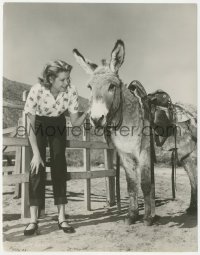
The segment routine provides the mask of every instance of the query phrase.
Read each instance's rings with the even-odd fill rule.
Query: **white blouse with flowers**
[[[38,83],[33,86],[32,87],[28,95],[24,108],[25,113],[29,113],[33,115],[46,116],[53,117],[60,116],[61,114],[67,110],[71,113],[77,113],[78,111],[78,95],[75,87],[71,86],[67,88],[67,91],[59,93],[56,99],[54,97],[51,93],[49,89],[46,88],[39,83]]]

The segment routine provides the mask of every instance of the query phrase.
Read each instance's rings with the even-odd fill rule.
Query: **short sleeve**
[[[79,108],[78,94],[76,88],[74,87],[72,87],[72,89],[70,97],[68,109],[69,113],[77,113]]]
[[[25,113],[31,113],[32,115],[36,115],[36,111],[38,103],[38,97],[37,99],[38,91],[38,86],[37,84],[33,86],[30,90],[27,98],[26,101],[24,108]]]

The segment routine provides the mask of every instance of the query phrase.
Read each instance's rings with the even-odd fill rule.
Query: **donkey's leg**
[[[198,213],[197,212],[197,167],[195,162],[191,155],[182,161],[184,167],[187,173],[190,180],[191,190],[191,196],[190,205],[188,209],[187,208],[187,213],[192,214]]]
[[[126,220],[126,223],[129,224],[133,224],[139,217],[138,200],[139,180],[139,172],[138,174],[139,169],[138,165],[138,161],[132,154],[128,153],[119,152],[120,157],[126,173],[127,187],[128,192],[129,196],[129,207],[128,216]]]
[[[141,153],[140,161],[141,173],[141,187],[144,197],[144,211],[145,209],[144,217],[144,221],[145,225],[149,226],[152,225],[153,221],[153,219],[151,215],[151,179],[150,160],[150,153],[148,148],[147,150],[143,150]]]

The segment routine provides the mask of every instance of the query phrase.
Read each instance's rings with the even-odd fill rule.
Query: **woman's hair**
[[[41,85],[49,89],[51,88],[52,84],[50,82],[50,78],[56,78],[60,72],[71,72],[72,68],[72,66],[68,64],[64,61],[60,60],[54,60],[56,61],[51,61],[48,63],[46,65],[42,73],[42,77],[40,77],[38,78]]]

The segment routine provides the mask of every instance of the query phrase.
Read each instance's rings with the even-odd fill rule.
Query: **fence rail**
[[[104,170],[96,170],[85,172],[68,172],[67,175],[67,180],[88,179],[100,178],[105,177],[113,177],[117,174],[116,173],[114,169],[106,169]],[[7,175],[3,176],[3,184],[6,185],[10,185],[19,183],[28,183],[29,181],[29,173],[24,173],[26,174],[17,174]],[[48,173],[46,173],[46,181],[51,181],[51,175],[48,171]],[[6,172],[11,171],[9,172],[14,171],[13,167],[9,167],[9,169],[3,170]]]
[[[98,141],[80,141],[70,140],[66,140],[66,148],[70,148],[75,149],[75,148],[82,149],[86,148],[89,149],[114,149],[114,147],[112,146],[108,146],[106,143]],[[28,147],[30,146],[28,140],[28,138],[14,138],[6,137],[4,138],[3,139],[3,146],[23,146]],[[7,152],[7,149],[6,150]]]
[[[24,109],[24,102],[21,106],[21,104],[17,104],[4,101],[3,102],[3,106],[4,108],[8,108],[22,110]]]
[[[17,127],[11,127],[3,129],[3,135],[9,134],[13,134],[12,133],[17,131]]]

